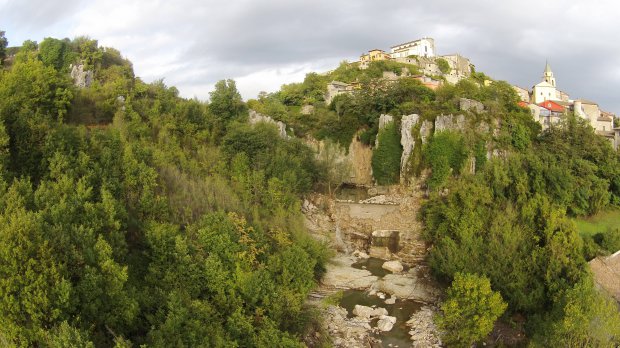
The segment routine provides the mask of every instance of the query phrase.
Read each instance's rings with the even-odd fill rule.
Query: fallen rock
[[[383,263],[382,268],[387,270],[393,273],[399,273],[403,271],[403,266],[400,261],[396,260],[392,260],[394,261],[388,261]]]
[[[352,318],[347,318],[347,310],[341,307],[335,306],[329,306],[324,310],[325,324],[333,343],[333,347],[339,348],[360,347],[371,347],[379,341],[370,336],[372,329],[369,324],[368,320],[356,317]]]
[[[351,265],[357,260],[353,257],[345,256],[340,256],[335,258],[325,266],[327,270],[322,282],[324,286],[340,289],[350,289],[365,290],[369,288],[378,280],[378,276],[373,276],[370,271],[353,268]]]
[[[396,317],[389,316],[385,315],[382,315],[377,323],[377,328],[382,331],[390,331],[393,327],[393,326],[396,322]]]
[[[391,304],[395,304],[397,299],[397,297],[393,295],[390,298],[385,300],[385,303],[391,305]]]
[[[405,274],[388,274],[376,283],[380,290],[402,299],[409,299],[427,303],[432,303],[436,301],[438,294],[438,290],[427,284],[421,279],[410,273]]]
[[[373,317],[379,317],[388,315],[388,311],[385,308],[379,307],[376,308],[375,307],[371,313],[372,318]]]
[[[368,319],[371,317],[374,312],[373,308],[361,305],[355,305],[355,306],[352,312],[355,316]]]

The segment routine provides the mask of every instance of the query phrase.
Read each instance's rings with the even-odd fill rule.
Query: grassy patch
[[[586,218],[573,219],[581,236],[592,236],[598,233],[605,232],[613,229],[620,228],[620,209],[615,209],[611,210],[608,210]]]

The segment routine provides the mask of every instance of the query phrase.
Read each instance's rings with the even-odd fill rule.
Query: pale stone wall
[[[514,86],[513,84],[512,88],[515,90],[519,97],[521,101],[528,102],[529,104],[530,98],[529,91],[525,89],[518,86]]]

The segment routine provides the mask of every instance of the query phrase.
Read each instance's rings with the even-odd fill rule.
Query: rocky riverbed
[[[431,347],[441,345],[433,323],[434,305],[437,301],[438,291],[434,284],[423,275],[427,271],[420,266],[410,268],[404,267],[395,259],[386,264],[383,260],[368,258],[361,252],[356,252],[356,256],[339,254],[329,265],[321,287],[324,294],[341,292],[336,304],[329,305],[323,308],[326,326],[335,347]]]

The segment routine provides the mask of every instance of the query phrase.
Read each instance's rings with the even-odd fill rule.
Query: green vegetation
[[[386,125],[384,129],[379,132],[377,148],[373,151],[372,162],[373,175],[379,185],[384,185],[395,184],[399,182],[400,174],[400,161],[402,152],[402,148],[400,144],[400,137],[395,123],[391,122]]]
[[[0,66],[3,66],[4,60],[6,59],[7,53],[8,40],[5,36],[5,32],[4,31],[0,31]]]
[[[577,229],[582,236],[591,236],[620,228],[620,209],[611,209],[603,211],[591,216],[576,218],[574,219]]]
[[[437,65],[442,74],[447,74],[451,72],[451,68],[448,62],[443,58],[438,58],[434,61]]]
[[[475,343],[485,338],[491,331],[495,322],[505,310],[507,306],[499,293],[492,290],[488,279],[477,275],[456,273],[451,286],[447,291],[447,297],[441,306],[442,314],[438,319],[438,326],[444,333],[443,342],[452,347],[470,347]]]
[[[596,135],[590,127],[575,117],[568,116],[565,123],[544,133],[539,137],[523,136],[513,129],[526,130],[526,135],[531,128],[518,115],[507,113],[504,123],[512,125],[497,140],[503,146],[506,156],[492,159],[473,175],[462,175],[446,183],[447,195],[433,193],[423,209],[426,238],[434,244],[430,254],[431,267],[438,277],[451,281],[459,272],[484,275],[507,302],[509,313],[521,313],[528,317],[528,333],[538,342],[544,342],[558,334],[559,326],[543,327],[542,323],[561,321],[567,314],[562,309],[565,305],[564,300],[578,283],[592,281],[585,261],[592,251],[580,236],[569,216],[592,214],[616,203],[620,193],[617,186],[619,157],[604,139]],[[594,291],[590,296],[600,301],[603,295]],[[620,337],[611,335],[610,340],[617,343]]]
[[[431,175],[428,180],[428,185],[430,189],[436,189],[444,185],[446,180],[452,173],[459,174],[464,165],[468,155],[466,152],[463,135],[456,132],[446,131],[436,134],[431,138],[424,151],[424,157],[432,170]]]
[[[303,305],[306,297],[323,273],[328,254],[325,248],[306,235],[300,210],[300,195],[309,191],[322,180],[312,151],[298,140],[280,139],[275,128],[265,124],[252,127],[243,122],[247,110],[232,80],[218,82],[209,103],[179,98],[177,88],[165,86],[161,80],[147,85],[134,77],[131,65],[114,49],[99,47],[96,41],[85,38],[59,40],[48,38],[39,45],[28,41],[21,47],[12,66],[0,73],[0,322],[0,346],[168,347],[219,346],[256,347],[272,346],[298,347],[305,332],[317,327],[317,314]],[[82,63],[95,74],[91,87],[77,90],[68,78],[68,64]]]
[[[284,85],[279,92],[269,94],[261,93],[258,99],[247,101],[250,108],[284,122],[295,130],[297,136],[311,135],[318,139],[331,139],[347,149],[357,131],[361,129],[366,130],[359,138],[367,144],[374,143],[377,134],[379,117],[383,113],[392,112],[396,114],[424,111],[435,97],[433,91],[423,86],[419,81],[412,79],[402,79],[392,84],[380,79],[385,71],[390,71],[400,75],[403,68],[407,68],[411,74],[418,74],[416,65],[399,63],[390,61],[372,61],[367,69],[359,69],[356,65],[344,62],[336,69],[327,75],[308,74],[302,83]],[[335,80],[347,83],[357,83],[359,87],[353,95],[341,95],[335,98],[330,105],[325,105],[324,98],[327,83]],[[300,111],[302,105],[313,105],[314,111],[308,115],[302,115]]]

